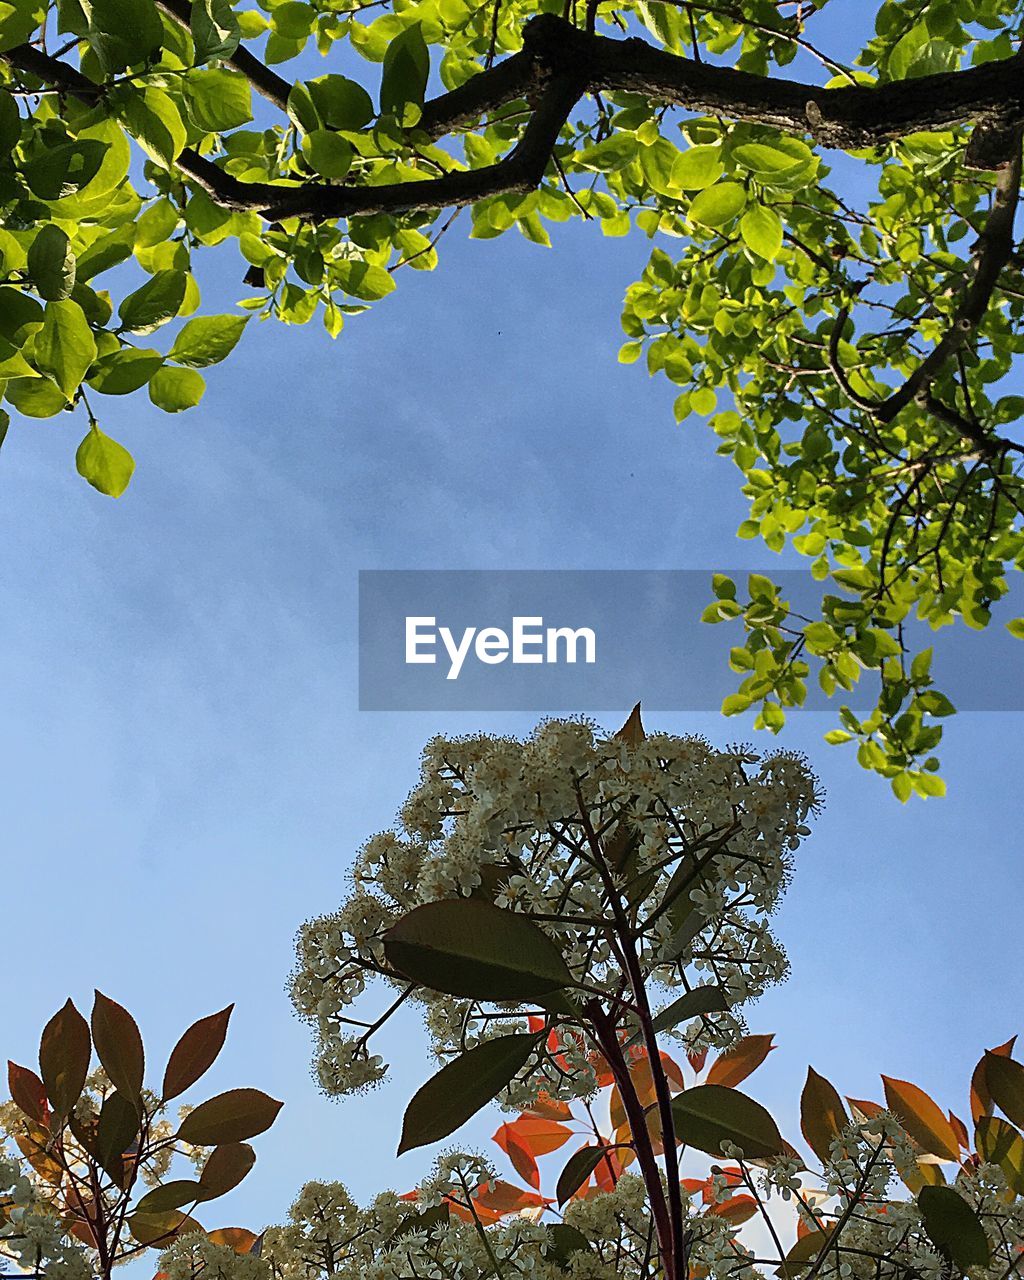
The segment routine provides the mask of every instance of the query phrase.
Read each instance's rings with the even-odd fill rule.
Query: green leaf
[[[556,1199],[561,1208],[571,1197],[588,1179],[600,1163],[605,1158],[606,1148],[599,1145],[581,1147],[570,1157],[560,1174],[556,1186]]]
[[[126,128],[151,158],[164,167],[169,167],[184,148],[187,140],[186,130],[179,111],[172,98],[162,90],[155,88],[122,90],[116,101],[118,113]]]
[[[380,100],[380,112],[393,114],[403,126],[415,125],[420,117],[430,68],[429,55],[419,22],[407,27],[391,41],[384,56]]]
[[[953,1187],[926,1185],[918,1194],[917,1201],[925,1231],[938,1249],[958,1267],[986,1266],[990,1259],[990,1252],[985,1232],[977,1213]]]
[[[1018,618],[1012,620],[1006,624],[1006,628],[1014,638],[1020,639],[1024,639],[1024,618]]]
[[[1008,1186],[1019,1196],[1024,1196],[1024,1139],[1015,1127],[998,1117],[983,1115],[978,1119],[976,1129],[976,1142],[979,1153],[986,1162],[998,1165],[1006,1178]]]
[[[185,97],[189,118],[203,133],[221,133],[238,127],[252,119],[251,89],[248,82],[242,74],[221,69],[194,71],[185,81]]]
[[[19,377],[6,382],[6,399],[24,416],[39,418],[48,418],[67,408],[69,401],[54,383],[45,378],[35,377]]]
[[[364,88],[356,82],[342,75],[328,74],[307,82],[306,88],[324,126],[333,130],[357,131],[363,129],[374,117],[375,113],[372,100]]]
[[[146,61],[160,50],[163,40],[163,26],[155,3],[151,0],[91,0],[89,25],[87,35],[92,49],[105,73],[109,76]]]
[[[239,19],[235,12],[230,0],[192,0],[190,20],[190,27],[195,46],[195,64],[199,66],[213,59],[227,59],[235,53],[240,40]]]
[[[304,41],[310,35],[316,12],[313,6],[300,0],[286,0],[271,10],[271,22],[276,33],[284,39]]]
[[[314,169],[324,177],[338,179],[344,178],[350,168],[354,155],[352,144],[338,134],[326,129],[316,129],[307,134],[303,139],[302,148],[304,154]]]
[[[987,1051],[984,1058],[985,1068],[985,1077],[991,1097],[1011,1121],[1018,1126],[1024,1125],[1024,1065],[1009,1057]]]
[[[122,395],[132,393],[147,383],[160,368],[163,362],[162,353],[152,349],[126,348],[100,360],[94,365],[88,379],[90,387],[106,395]]]
[[[736,182],[724,181],[707,188],[695,196],[689,207],[688,216],[689,220],[714,229],[719,229],[731,222],[744,207],[746,203],[746,192],[742,185]]]
[[[114,1087],[137,1107],[140,1102],[144,1070],[144,1052],[142,1039],[137,1025],[126,1009],[96,990],[91,1020],[93,1042],[101,1064]]]
[[[21,118],[15,98],[5,89],[0,89],[0,155],[7,157],[19,141],[21,133]]]
[[[79,474],[101,493],[115,498],[121,496],[129,484],[135,465],[131,454],[121,445],[106,435],[94,424],[80,444],[76,454],[76,464]]]
[[[8,3],[4,0],[0,4],[0,51],[4,51],[27,42],[46,17],[46,7],[35,0],[17,0],[13,3]]]
[[[704,985],[686,993],[673,1002],[654,1019],[653,1028],[656,1032],[667,1031],[682,1022],[701,1015],[727,1011],[730,1006],[721,988],[711,985]]]
[[[91,1040],[87,1024],[70,999],[47,1023],[42,1034],[39,1053],[40,1074],[54,1113],[61,1118],[68,1116],[81,1094],[88,1071],[91,1054]]]
[[[560,1222],[546,1225],[549,1243],[545,1251],[546,1258],[564,1269],[568,1267],[569,1261],[573,1254],[581,1252],[588,1252],[592,1249],[590,1242],[582,1232],[568,1223]]]
[[[72,398],[97,354],[96,343],[85,314],[77,302],[68,299],[47,302],[42,326],[35,338],[34,359],[39,370],[51,379],[68,400]]]
[[[107,1096],[101,1108],[97,1130],[96,1153],[100,1164],[118,1183],[123,1175],[123,1157],[137,1137],[140,1125],[139,1113],[134,1103],[115,1090]]]
[[[122,329],[139,334],[148,334],[175,317],[178,313],[185,298],[186,278],[185,272],[169,269],[159,271],[141,287],[124,298],[119,307],[119,315]]]
[[[177,413],[198,405],[205,391],[205,381],[201,374],[192,369],[163,366],[149,379],[149,398],[155,406],[169,413]]]
[[[495,1098],[515,1077],[525,1065],[539,1040],[535,1033],[502,1036],[482,1043],[447,1064],[418,1090],[411,1100],[405,1113],[398,1154],[444,1139]]]
[[[180,1179],[167,1182],[150,1190],[140,1199],[135,1207],[135,1214],[146,1216],[165,1213],[188,1206],[194,1205],[202,1199],[201,1187],[197,1181]]]
[[[677,1137],[685,1144],[714,1156],[721,1156],[723,1142],[729,1142],[740,1148],[747,1159],[767,1158],[784,1152],[785,1144],[770,1114],[759,1104],[736,1089],[714,1084],[706,1084],[693,1087],[677,1095],[671,1104]]]
[[[752,251],[768,261],[774,261],[781,251],[783,242],[783,229],[781,220],[774,210],[762,205],[754,205],[744,214],[740,222],[740,234],[744,242]]]
[[[195,368],[207,367],[225,359],[235,347],[243,331],[248,318],[231,315],[197,317],[187,322],[179,333],[167,357],[179,364]]]
[[[396,287],[393,276],[383,268],[365,261],[349,259],[332,265],[332,272],[339,286],[353,296],[366,301],[376,301],[391,293]]]
[[[41,297],[51,302],[68,298],[75,286],[76,274],[76,260],[71,250],[69,238],[62,229],[54,223],[46,223],[37,233],[28,250],[27,259],[28,273]]]
[[[710,187],[717,182],[724,172],[724,167],[721,161],[721,146],[717,145],[697,145],[681,153],[673,164],[672,179],[674,185],[685,190],[700,190]]]
[[[418,984],[450,994],[495,1001],[532,1000],[572,984],[572,976],[556,944],[534,923],[525,916],[475,899],[453,899],[422,904],[401,918],[384,935],[384,949],[389,965]]]
[[[253,1088],[241,1088],[227,1091],[201,1104],[186,1115],[179,1127],[177,1136],[180,1140],[201,1146],[215,1146],[243,1141],[265,1131],[273,1124],[282,1104],[261,1091]]]

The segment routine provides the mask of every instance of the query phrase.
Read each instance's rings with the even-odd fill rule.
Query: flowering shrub
[[[90,1276],[109,1277],[113,1267],[177,1239],[201,1236],[230,1253],[230,1246],[247,1248],[256,1238],[254,1233],[231,1229],[207,1233],[191,1215],[192,1208],[224,1195],[242,1181],[254,1164],[256,1154],[246,1141],[270,1127],[282,1105],[257,1089],[232,1089],[194,1107],[182,1106],[176,1122],[168,1115],[168,1104],[190,1089],[212,1065],[225,1040],[231,1007],[198,1021],[185,1032],[170,1055],[158,1093],[143,1086],[145,1059],[142,1039],[133,1017],[119,1005],[97,991],[90,1026],[70,1001],[45,1025],[39,1049],[40,1073],[10,1062],[8,1078],[13,1101],[0,1107],[0,1126],[20,1152],[21,1162],[0,1156],[0,1252],[27,1271],[60,1280],[85,1280]],[[167,1179],[177,1156],[191,1161],[196,1177]],[[94,1047],[100,1067],[89,1072]]]
[[[172,1055],[159,1096],[143,1090],[141,1038],[126,1011],[98,995],[91,1028],[102,1070],[88,1077],[90,1030],[70,1004],[47,1026],[40,1053],[41,1075],[12,1066],[13,1105],[3,1115],[30,1169],[0,1165],[6,1207],[0,1247],[23,1268],[63,1280],[84,1280],[149,1247],[160,1248],[162,1280],[613,1280],[873,1280],[1014,1280],[1024,1266],[1024,1068],[1011,1057],[1012,1041],[985,1055],[971,1079],[969,1125],[908,1082],[884,1077],[884,1103],[844,1100],[830,1082],[809,1069],[800,1104],[803,1152],[786,1140],[766,1108],[738,1088],[771,1052],[771,1036],[746,1034],[741,1007],[785,973],[785,958],[767,927],[821,795],[801,757],[715,750],[699,739],[647,735],[636,710],[615,736],[582,721],[546,722],[526,741],[485,737],[432,741],[397,831],[371,839],[355,863],[352,895],[339,911],[303,927],[291,987],[296,1006],[317,1028],[317,1072],[327,1093],[346,1093],[380,1081],[386,1070],[371,1041],[406,1002],[422,1006],[440,1066],[406,1108],[399,1151],[441,1142],[494,1099],[511,1114],[494,1136],[518,1183],[478,1154],[449,1149],[412,1193],[386,1192],[361,1209],[341,1183],[307,1183],[281,1226],[204,1232],[191,1209],[236,1185],[253,1161],[244,1139],[268,1127],[280,1105],[254,1090],[233,1090],[170,1122],[165,1106],[203,1073],[223,1041],[227,1011],[192,1027]],[[213,1145],[197,1179],[165,1180],[173,1156]],[[557,1151],[561,1168],[546,1191],[540,1161]]]

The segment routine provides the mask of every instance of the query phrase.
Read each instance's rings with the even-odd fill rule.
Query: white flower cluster
[[[0,1254],[13,1260],[22,1270],[43,1274],[50,1280],[89,1280],[91,1270],[85,1250],[66,1235],[62,1222],[46,1201],[40,1199],[32,1182],[24,1174],[18,1161],[0,1153],[0,1198],[6,1207],[0,1228]]]
[[[184,1234],[160,1255],[159,1271],[166,1274],[166,1280],[270,1280],[270,1267],[261,1258],[250,1253],[242,1254],[225,1245],[216,1244],[202,1232]]]
[[[421,903],[471,894],[535,917],[560,947],[576,980],[609,994],[621,989],[622,973],[607,927],[614,895],[636,921],[637,945],[646,981],[664,986],[670,998],[699,981],[721,985],[733,1007],[753,998],[786,974],[786,958],[765,923],[786,883],[792,853],[809,830],[806,822],[819,803],[817,781],[801,757],[783,753],[763,759],[744,749],[715,750],[703,739],[654,734],[637,741],[603,735],[587,720],[544,721],[526,741],[485,736],[431,740],[424,751],[421,780],[401,811],[401,830],[375,836],[361,849],[353,873],[354,891],[338,912],[309,922],[300,932],[290,991],[296,1007],[318,1030],[317,1078],[328,1093],[351,1092],[381,1080],[386,1066],[367,1046],[373,1022],[353,1018],[351,1009],[374,976],[398,986],[385,961],[383,935],[398,918]],[[438,1055],[451,1054],[516,1026],[478,1019],[478,1005],[419,990]],[[582,1046],[577,1072],[540,1068],[505,1100],[522,1105],[539,1088],[579,1093],[592,1087]],[[677,1030],[689,1047],[729,1044],[743,1028],[737,1012],[706,1015]]]

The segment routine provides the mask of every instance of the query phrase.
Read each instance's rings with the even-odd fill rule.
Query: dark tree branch
[[[1019,129],[1014,132],[1009,158],[998,168],[992,208],[980,237],[973,279],[964,294],[951,325],[929,354],[899,388],[872,412],[879,421],[889,422],[913,400],[928,406],[932,380],[964,344],[984,318],[999,278],[1014,249],[1014,222],[1019,200],[1022,166],[1022,135]],[[977,441],[977,427],[972,434],[967,437]]]
[[[439,137],[505,104],[526,97],[535,109],[519,143],[507,157],[483,169],[453,172],[430,180],[376,186],[243,183],[191,150],[184,150],[174,163],[185,176],[225,208],[258,212],[271,219],[295,215],[317,221],[375,212],[393,213],[464,205],[492,195],[523,193],[542,179],[557,136],[577,100],[602,90],[635,92],[702,114],[711,113],[775,127],[791,133],[811,133],[820,146],[851,150],[869,148],[914,132],[942,130],[973,122],[993,136],[1024,126],[1024,79],[1021,55],[963,70],[870,87],[850,86],[828,89],[785,79],[771,79],[670,54],[637,39],[615,40],[585,32],[550,14],[540,14],[525,24],[523,51],[425,104],[420,127],[428,136]],[[0,54],[7,62],[85,100],[94,101],[105,92],[74,69],[25,44]],[[281,78],[241,51],[232,62],[274,101],[286,96]],[[180,0],[167,0],[176,16]]]
[[[245,76],[253,87],[282,111],[287,111],[287,101],[292,86],[289,82],[264,64],[247,50],[240,46],[235,53],[224,61]],[[187,0],[157,0],[158,7],[187,29],[191,29],[191,7]]]

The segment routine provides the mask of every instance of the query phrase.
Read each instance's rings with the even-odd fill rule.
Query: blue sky
[[[233,360],[211,373],[202,408],[171,419],[137,398],[103,400],[103,426],[134,451],[139,472],[121,501],[104,500],[74,475],[73,452],[84,426],[60,420],[15,423],[0,455],[4,510],[3,733],[0,750],[7,833],[6,1053],[31,1063],[41,1025],[69,994],[88,1009],[94,984],[136,1012],[159,1069],[178,1032],[194,1018],[236,1000],[234,1026],[210,1089],[253,1083],[287,1101],[276,1127],[257,1143],[258,1167],[209,1225],[278,1221],[303,1179],[340,1177],[363,1199],[384,1186],[411,1187],[432,1153],[393,1158],[405,1099],[430,1071],[416,1021],[407,1019],[389,1042],[393,1081],[369,1096],[337,1103],[319,1097],[308,1075],[309,1038],[283,993],[296,926],[339,903],[353,852],[367,835],[386,826],[416,778],[419,747],[433,731],[528,731],[531,715],[359,713],[355,646],[357,571],[368,568],[702,568],[767,564],[770,555],[733,539],[743,511],[732,469],[700,421],[674,426],[671,385],[616,363],[621,295],[647,259],[644,238],[606,241],[582,227],[559,228],[553,253],[510,235],[497,242],[471,242],[461,219],[448,238],[440,273],[405,275],[398,292],[331,342],[318,330],[252,324]],[[952,722],[943,751],[951,798],[902,808],[844,752],[820,742],[830,718],[807,714],[782,739],[808,752],[829,791],[828,806],[802,856],[777,927],[792,957],[793,978],[750,1011],[751,1029],[776,1032],[781,1046],[751,1084],[795,1132],[796,1101],[808,1061],[854,1096],[878,1097],[877,1072],[910,1077],[962,1111],[969,1071],[982,1050],[1021,1028],[1019,793],[1024,751],[1018,714],[967,714]],[[649,711],[650,725],[732,741],[736,721]],[[243,265],[229,253],[216,261],[211,294],[238,298]],[[483,1141],[499,1121],[491,1115],[466,1130]]]

